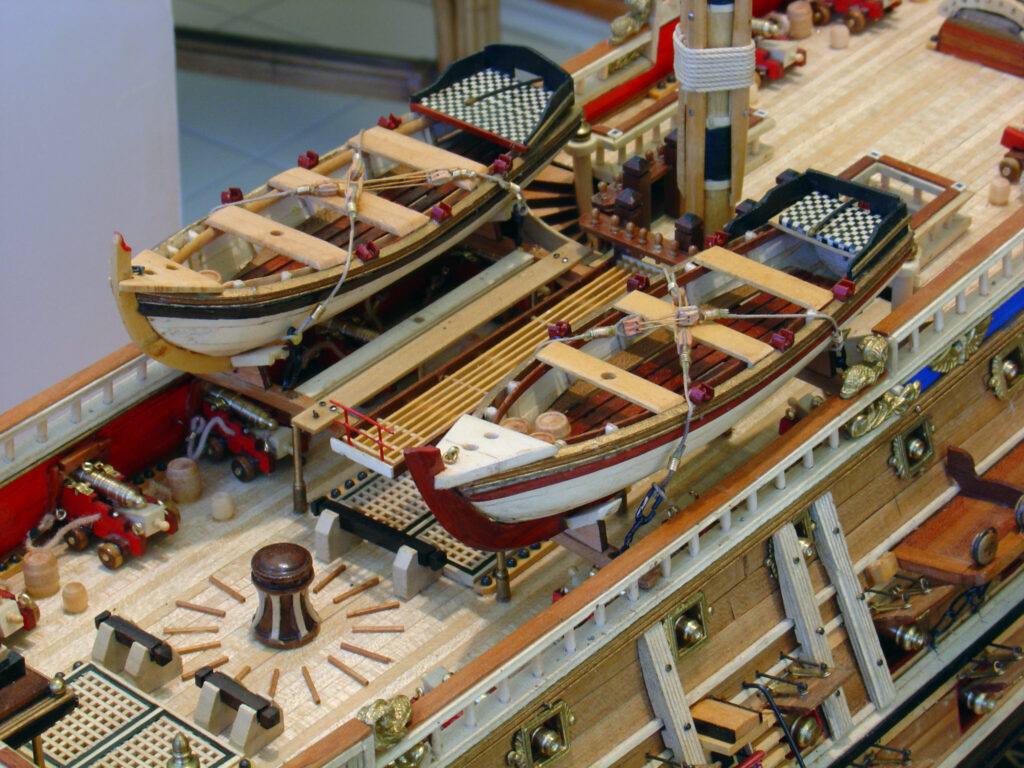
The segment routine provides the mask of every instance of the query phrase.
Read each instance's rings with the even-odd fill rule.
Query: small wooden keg
[[[790,25],[789,37],[794,40],[807,38],[811,36],[813,32],[813,10],[811,4],[805,0],[796,0],[788,5],[786,9],[786,13],[789,19]]]
[[[308,589],[314,575],[312,558],[308,550],[294,543],[275,543],[257,550],[251,561],[251,577],[259,598],[259,605],[251,625],[257,640],[268,647],[285,649],[299,647],[315,638],[319,630],[320,618],[309,600]]]
[[[60,588],[60,579],[57,559],[54,553],[48,549],[36,549],[28,552],[24,557],[22,563],[22,570],[26,590],[31,597],[38,599],[48,597],[57,593]]]
[[[171,490],[174,501],[178,503],[190,503],[196,501],[201,495],[201,482],[199,470],[195,461],[186,457],[174,458],[168,463],[166,471],[166,480]]]
[[[534,425],[534,430],[540,432],[546,432],[551,434],[557,439],[563,439],[569,436],[571,428],[568,418],[562,413],[558,411],[547,411],[540,414],[536,419]]]

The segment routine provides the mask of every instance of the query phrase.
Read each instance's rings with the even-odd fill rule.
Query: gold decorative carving
[[[610,32],[609,43],[614,46],[619,45],[628,38],[638,33],[646,22],[651,10],[651,0],[626,0],[627,13],[613,19],[610,25]]]
[[[419,768],[429,753],[429,745],[425,742],[421,742],[393,761],[386,764],[385,768]]]
[[[928,366],[935,371],[941,373],[947,373],[964,364],[980,347],[993,317],[989,316],[984,319],[974,327],[955,339],[948,349],[935,358]]]
[[[862,362],[851,366],[844,372],[840,393],[840,397],[844,399],[850,399],[861,391],[877,382],[884,371],[888,355],[888,342],[884,337],[873,334],[861,339],[857,346],[862,358]]]
[[[405,735],[407,731],[406,726],[412,713],[410,699],[403,695],[398,695],[389,700],[377,699],[372,703],[361,708],[357,714],[358,719],[372,727],[377,751],[383,751],[397,744]]]
[[[847,433],[854,439],[861,437],[879,426],[891,415],[903,415],[914,401],[920,396],[921,388],[919,381],[914,381],[904,386],[886,392],[845,425]]]
[[[1017,337],[1013,342],[993,357],[990,363],[990,378],[988,384],[993,390],[996,397],[1002,400],[1008,399],[1010,395],[1024,380],[1021,374],[1024,363],[1024,339]]]

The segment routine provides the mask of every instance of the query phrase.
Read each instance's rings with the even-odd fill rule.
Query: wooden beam
[[[771,354],[774,350],[770,345],[724,325],[712,321],[694,326],[689,328],[694,339],[700,343],[741,360],[749,365],[753,365]],[[642,315],[646,320],[657,321],[666,318],[670,324],[676,308],[669,302],[638,291],[631,291],[614,304],[615,308],[628,313]]]
[[[837,598],[847,632],[869,697],[878,709],[886,708],[896,697],[895,687],[883,654],[867,602],[858,598],[862,591],[841,529],[836,507],[830,491],[811,504],[810,513],[817,527],[814,535],[818,554],[836,590]]]
[[[237,206],[228,206],[215,210],[205,219],[211,227],[240,236],[260,246],[268,248],[320,270],[343,264],[348,256],[347,251],[316,237],[302,232]]]
[[[119,282],[118,286],[120,290],[132,293],[137,292],[162,293],[170,292],[177,293],[221,293],[223,289],[221,282],[164,257],[150,250],[143,250],[132,259],[132,267],[142,267],[143,273]]]
[[[638,638],[638,653],[645,684],[654,714],[661,719],[663,726],[662,736],[666,746],[672,751],[674,759],[684,763],[701,764],[706,761],[682,686],[675,659],[661,623],[657,623]]]
[[[372,155],[377,155],[419,170],[462,169],[483,173],[488,172],[486,166],[457,154],[405,135],[378,126],[374,126],[360,134],[362,150]],[[470,190],[477,185],[474,179],[462,179],[456,184]]]
[[[833,300],[831,292],[781,271],[718,246],[714,246],[695,255],[692,260],[699,265],[728,275],[807,309],[821,309]]]
[[[378,196],[370,192],[364,191],[356,197],[356,218],[397,236],[402,237],[427,224],[431,220],[425,214]],[[306,185],[337,184],[339,181],[300,167],[293,167],[271,178],[268,183],[271,187],[284,190],[292,190]],[[348,210],[344,195],[314,196],[313,201],[333,210],[348,215]]]
[[[655,413],[660,413],[685,403],[685,399],[676,393],[648,381],[625,370],[560,342],[554,342],[544,347],[537,355],[538,360],[561,370]]]
[[[833,668],[834,662],[829,641],[822,628],[824,624],[814,593],[807,565],[800,546],[795,528],[792,523],[788,523],[773,536],[774,556],[780,589],[787,616],[794,621],[794,633],[809,661],[826,664]],[[838,687],[836,695],[829,695],[821,704],[833,739],[839,739],[852,730],[853,722],[843,690]]]
[[[318,397],[314,401],[329,400],[356,407],[452,344],[454,339],[463,338],[506,309],[575,266],[587,251],[573,247],[545,256],[447,317],[438,319],[404,347],[399,354],[385,354],[378,361],[353,375],[325,395]],[[317,433],[330,427],[334,420],[313,417],[311,408],[292,419],[292,423],[308,432]]]

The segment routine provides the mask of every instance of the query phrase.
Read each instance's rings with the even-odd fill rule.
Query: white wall
[[[0,0],[0,285],[0,413],[128,343],[109,291],[109,251],[112,232],[119,229],[135,252],[159,242],[178,228],[180,195],[171,0]]]

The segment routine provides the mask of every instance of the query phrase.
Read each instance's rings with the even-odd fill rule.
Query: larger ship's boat
[[[582,510],[589,523],[595,515],[586,508],[696,450],[749,414],[826,348],[842,349],[842,330],[885,285],[914,250],[906,205],[898,196],[814,171],[791,175],[727,228],[733,250],[715,246],[683,259],[657,286],[625,293],[578,328],[556,330],[534,355],[490,392],[473,415],[464,415],[436,446],[406,449],[406,461],[419,489],[437,518],[458,538],[479,549],[509,549],[556,535]],[[558,440],[517,433],[499,422],[532,424],[563,415]]]

